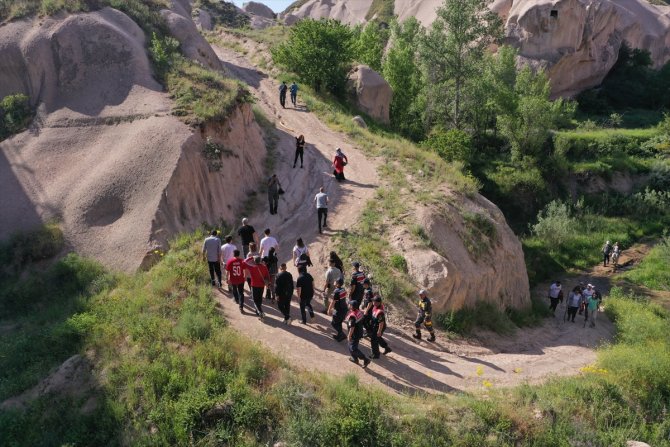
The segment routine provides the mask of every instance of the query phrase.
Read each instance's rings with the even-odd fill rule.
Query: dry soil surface
[[[575,324],[562,322],[562,308],[557,312],[558,318],[548,320],[541,327],[521,330],[515,336],[503,337],[493,334],[483,334],[475,340],[452,341],[440,334],[436,343],[422,342],[416,343],[406,328],[392,328],[385,335],[394,352],[373,362],[369,368],[364,369],[349,362],[346,342],[337,343],[331,337],[330,318],[323,313],[323,304],[319,291],[313,302],[317,315],[305,325],[299,323],[299,312],[295,300],[292,307],[293,325],[287,326],[282,323],[283,318],[274,306],[266,305],[266,318],[262,322],[254,316],[249,306],[242,315],[227,291],[219,291],[217,296],[227,319],[234,328],[258,341],[297,367],[332,375],[356,374],[362,383],[382,385],[398,392],[442,392],[483,387],[485,379],[495,386],[510,386],[525,382],[537,382],[553,375],[570,375],[578,373],[579,368],[595,361],[594,347],[610,339],[614,331],[613,326],[603,315],[595,329],[584,327],[581,321]],[[333,235],[356,223],[366,200],[371,199],[379,183],[376,160],[365,157],[345,135],[330,130],[299,102],[297,108],[279,106],[277,83],[250,63],[246,57],[226,48],[214,48],[230,73],[250,86],[259,106],[276,124],[279,138],[276,149],[275,171],[287,193],[281,198],[278,215],[271,216],[265,203],[249,219],[259,233],[268,226],[280,242],[280,260],[289,260],[292,247],[297,237],[302,237],[308,245],[315,264],[312,270],[319,288],[322,284],[323,267]],[[318,234],[313,197],[322,184],[331,198],[328,228],[322,236]],[[339,185],[332,177],[330,163],[336,147],[342,147],[350,162],[345,171],[347,181]],[[303,132],[307,141],[304,169],[293,168],[294,136]],[[369,341],[363,341],[362,348],[366,354],[370,354]]]

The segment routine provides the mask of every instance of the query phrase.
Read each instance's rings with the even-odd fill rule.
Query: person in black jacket
[[[300,164],[301,162],[300,168],[303,168],[303,162],[305,142],[305,138],[303,134],[298,137],[296,137],[296,147],[293,168],[295,168],[298,160],[299,157],[300,159]]]
[[[283,324],[291,325],[292,320],[290,316],[290,309],[291,299],[294,289],[294,284],[292,275],[287,271],[287,267],[285,263],[280,264],[280,271],[275,280],[275,291],[279,310],[283,314],[284,318]]]
[[[315,316],[311,303],[314,293],[314,281],[312,276],[307,272],[306,267],[302,266],[298,268],[299,276],[296,282],[296,287],[297,295],[300,301],[300,309],[302,320],[301,319],[302,324],[307,324],[307,311],[309,311],[310,317],[312,320]]]

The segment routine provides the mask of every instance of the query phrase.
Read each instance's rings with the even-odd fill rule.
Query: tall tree
[[[387,28],[374,21],[368,23],[357,35],[355,45],[356,59],[360,62],[367,65],[378,72],[382,71],[382,59],[384,54],[384,50],[389,38],[389,32]]]
[[[436,18],[419,48],[428,86],[428,106],[429,120],[451,128],[464,129],[468,127],[468,121],[473,110],[473,104],[470,100],[474,94],[473,85],[482,76],[486,49],[502,37],[502,22],[497,14],[488,9],[486,0],[445,0],[443,6],[438,9]]]

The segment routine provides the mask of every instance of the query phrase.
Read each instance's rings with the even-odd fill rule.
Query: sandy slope
[[[330,318],[321,313],[323,306],[319,293],[314,301],[317,317],[304,326],[296,322],[288,328],[281,323],[282,318],[277,310],[268,306],[266,322],[261,322],[249,312],[241,315],[227,292],[218,292],[219,301],[230,324],[243,333],[260,342],[298,367],[334,375],[355,374],[365,383],[380,384],[399,392],[427,391],[434,392],[480,388],[484,378],[497,386],[539,381],[550,375],[568,375],[577,373],[579,368],[596,360],[592,348],[611,337],[614,326],[603,316],[596,329],[583,328],[581,324],[566,324],[559,318],[548,320],[542,327],[520,331],[513,338],[484,333],[478,340],[452,342],[439,335],[437,343],[415,343],[409,335],[409,328],[392,328],[387,337],[394,351],[389,356],[374,362],[367,371],[347,361],[347,348],[344,342],[338,344],[330,338]],[[296,237],[302,236],[308,244],[316,262],[312,272],[321,288],[324,258],[330,250],[329,241],[332,234],[355,224],[366,200],[372,197],[379,180],[376,174],[377,161],[365,157],[344,135],[331,131],[302,105],[284,110],[278,104],[277,84],[255,68],[245,57],[225,48],[215,48],[230,73],[249,84],[260,108],[277,123],[280,138],[277,147],[276,171],[287,193],[281,200],[278,217],[269,215],[264,196],[262,205],[250,220],[259,233],[268,225],[280,242],[280,259],[287,260]],[[325,185],[333,202],[330,208],[329,229],[323,236],[318,235],[312,199],[320,185]],[[351,162],[346,169],[348,181],[341,185],[333,181],[330,172],[330,160],[336,146],[342,147]],[[304,169],[292,168],[294,146],[293,133],[305,133],[308,144]],[[294,318],[300,317],[295,302],[292,310]],[[363,350],[369,354],[369,344],[365,340]]]

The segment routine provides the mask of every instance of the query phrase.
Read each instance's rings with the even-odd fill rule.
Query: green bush
[[[175,63],[175,59],[179,53],[179,42],[175,39],[171,37],[160,37],[154,32],[152,36],[149,48],[149,54],[153,63],[156,75],[156,76],[160,82],[165,82],[168,72]]]
[[[454,129],[448,130],[438,129],[434,129],[428,137],[422,144],[425,147],[436,152],[441,158],[448,162],[459,161],[463,162],[467,166],[470,162],[473,155],[473,145],[471,137],[465,131]]]
[[[0,243],[0,268],[9,266],[16,270],[20,269],[29,263],[45,260],[53,257],[59,253],[64,247],[65,241],[62,231],[57,224],[48,224],[31,231],[15,233],[6,241]],[[2,275],[0,272],[0,279]]]
[[[571,216],[570,210],[567,204],[556,200],[551,202],[538,214],[537,223],[532,226],[532,231],[534,235],[543,240],[549,245],[553,245],[558,246],[567,240],[570,235],[574,234],[575,221]]]
[[[636,284],[643,285],[652,289],[670,291],[670,237],[666,234],[660,241],[648,254],[637,267],[623,274],[623,278]]]
[[[21,132],[26,128],[34,116],[34,112],[30,106],[30,98],[23,94],[6,95],[0,102],[0,140],[4,139],[11,135]]]
[[[639,129],[597,130],[562,131],[555,133],[553,139],[555,152],[561,156],[564,156],[571,160],[591,160],[603,157],[610,157],[618,155],[623,155],[643,157],[650,157],[656,155],[654,149],[644,144],[657,134],[656,129]]]

